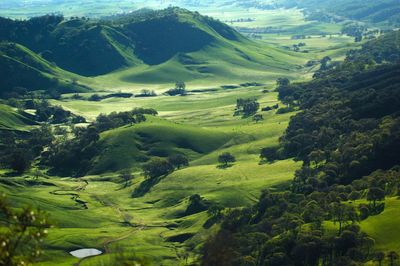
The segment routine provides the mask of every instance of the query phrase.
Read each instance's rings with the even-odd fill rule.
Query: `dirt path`
[[[50,194],[61,196],[71,196],[71,199],[81,206],[82,209],[88,209],[87,203],[84,201],[80,199],[80,196],[78,192],[81,192],[85,190],[88,185],[89,184],[87,180],[82,179],[78,180],[84,183],[75,188],[65,189],[58,189],[50,192]]]
[[[88,259],[106,254],[111,254],[110,245],[112,244],[126,239],[138,232],[143,230],[147,227],[139,219],[139,224],[132,224],[131,221],[134,218],[112,201],[106,197],[101,197],[98,195],[91,194],[90,197],[99,202],[104,206],[112,208],[117,215],[121,218],[124,223],[128,225],[131,229],[124,233],[118,237],[109,239],[104,241],[102,245],[105,253],[95,256],[93,256],[80,259],[74,266],[80,266],[82,262]],[[83,180],[86,184],[81,187],[81,190],[85,190],[88,184],[87,180]]]

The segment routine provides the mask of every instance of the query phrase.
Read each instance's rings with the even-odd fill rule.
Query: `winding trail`
[[[110,247],[111,244],[124,240],[128,238],[136,233],[145,229],[146,227],[140,219],[138,224],[132,224],[131,221],[132,217],[112,201],[106,197],[100,198],[100,196],[98,195],[88,193],[93,199],[99,202],[104,206],[112,208],[117,214],[125,224],[127,224],[131,229],[121,235],[121,236],[105,240],[102,245],[104,250],[104,253],[96,256],[92,256],[80,259],[77,263],[73,264],[73,266],[80,266],[82,262],[91,258],[100,256],[106,254],[112,253]],[[77,191],[84,191],[89,183],[87,180],[82,180],[85,184],[75,189]]]

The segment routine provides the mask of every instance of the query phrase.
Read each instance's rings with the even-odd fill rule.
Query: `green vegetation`
[[[189,8],[202,11],[206,16],[180,8],[129,10],[144,6],[153,6],[160,1],[134,2],[90,1],[80,2],[80,16],[94,10],[91,16],[66,18],[58,14],[44,15],[54,3],[44,5],[16,0],[0,4],[8,10],[10,17],[23,17],[33,13],[45,16],[19,20],[0,18],[0,67],[2,71],[0,115],[0,191],[9,197],[8,204],[0,198],[0,264],[18,264],[22,260],[37,265],[344,265],[366,264],[396,265],[400,251],[397,229],[400,185],[399,138],[399,32],[387,30],[395,25],[396,15],[386,12],[394,3],[385,0],[378,6],[371,2],[351,8],[341,0],[346,12],[334,2],[291,1],[289,10],[287,1],[206,1],[174,1]],[[39,229],[34,222],[40,223],[27,204],[49,213],[49,218]],[[74,251],[87,248],[101,251],[100,255],[83,258],[73,257]],[[67,14],[73,11],[78,2],[59,0],[59,7]],[[32,7],[27,11],[16,11],[17,4]],[[383,20],[374,21],[379,11]],[[54,225],[47,233],[48,220]],[[37,253],[41,245],[44,253]]]
[[[376,221],[385,208],[385,198],[399,195],[399,160],[397,154],[399,147],[398,59],[387,56],[398,43],[398,32],[393,32],[371,43],[364,45],[361,50],[351,52],[344,62],[336,66],[327,67],[318,71],[311,82],[291,84],[288,80],[280,79],[278,83],[279,98],[283,101],[298,106],[302,111],[293,116],[284,135],[280,140],[279,150],[268,148],[262,150],[261,157],[273,161],[278,154],[283,157],[294,157],[304,162],[302,168],[296,172],[289,189],[276,192],[265,190],[254,208],[236,209],[226,214],[216,235],[211,237],[205,245],[202,261],[204,265],[218,265],[222,263],[233,265],[251,261],[272,265],[317,265],[321,263],[350,265],[354,263],[366,263],[377,259],[381,263],[386,255],[381,251],[373,252],[375,240],[360,230],[364,228],[370,229],[367,222],[357,223],[361,220]],[[398,258],[398,246],[388,241],[385,251],[389,265],[394,265]]]

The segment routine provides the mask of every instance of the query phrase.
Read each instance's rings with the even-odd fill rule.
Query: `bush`
[[[143,168],[144,175],[148,178],[154,178],[163,176],[172,173],[174,169],[173,165],[167,160],[165,159],[156,158],[152,158],[149,162],[144,165]]]
[[[265,160],[269,162],[272,162],[278,159],[279,159],[278,148],[274,147],[267,147],[269,148],[264,148],[261,150],[260,157],[263,160]]]
[[[236,161],[235,157],[231,154],[227,152],[222,154],[218,157],[219,164],[220,163],[224,165],[224,166],[228,166],[229,163],[234,163]]]
[[[294,108],[292,107],[282,107],[284,108],[279,108],[276,113],[277,114],[283,114],[291,112],[295,111],[294,110]]]
[[[180,169],[182,167],[187,166],[189,165],[189,161],[187,157],[185,155],[181,154],[174,154],[176,155],[171,155],[168,159],[169,163],[175,167],[176,168]]]

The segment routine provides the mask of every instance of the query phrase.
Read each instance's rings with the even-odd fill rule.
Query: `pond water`
[[[88,257],[95,256],[102,254],[102,251],[101,251],[97,249],[91,248],[89,249],[81,249],[73,251],[70,252],[71,255],[77,258],[84,258]]]

